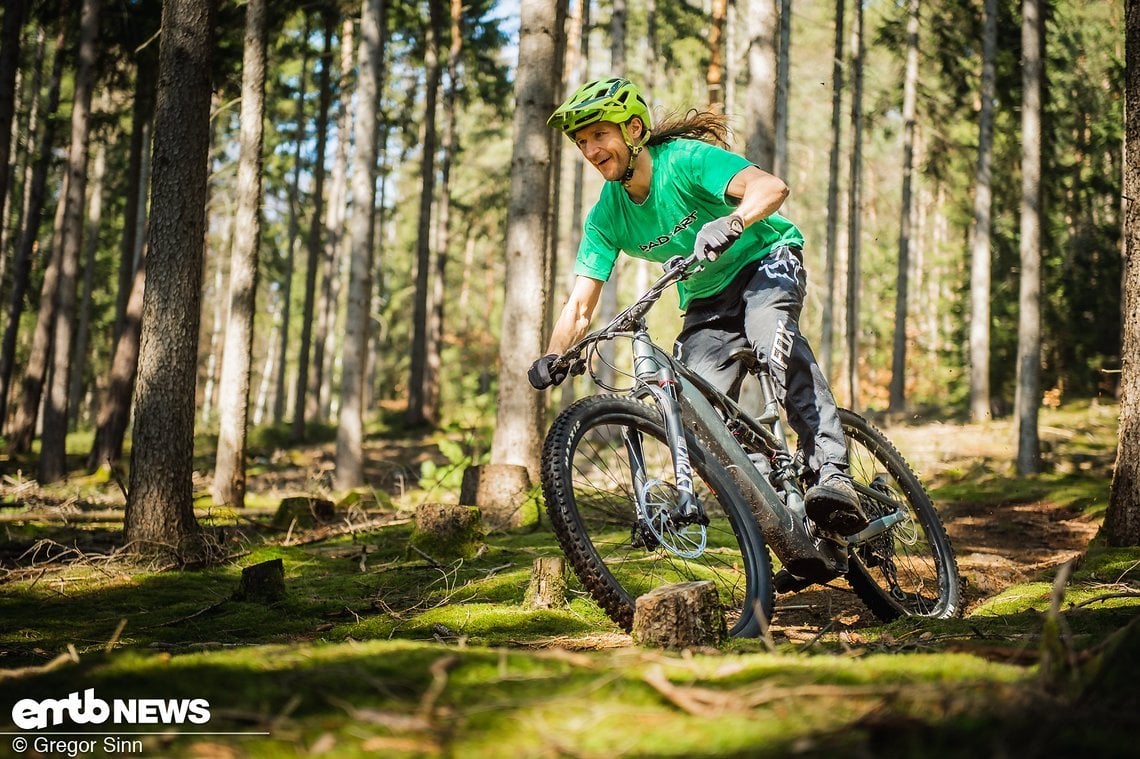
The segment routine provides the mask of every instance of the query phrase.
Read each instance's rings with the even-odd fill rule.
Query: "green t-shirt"
[[[618,182],[606,182],[599,198],[585,220],[584,233],[575,264],[575,274],[603,281],[609,279],[619,252],[661,264],[676,256],[692,254],[697,233],[706,222],[732,213],[737,201],[725,195],[732,177],[751,164],[746,158],[695,139],[677,139],[647,148],[654,159],[650,193],[642,204],[635,203]],[[747,264],[762,258],[781,244],[803,245],[803,236],[794,224],[777,213],[748,227],[738,241],[716,260],[678,285],[681,309],[685,310],[691,300],[720,293]]]

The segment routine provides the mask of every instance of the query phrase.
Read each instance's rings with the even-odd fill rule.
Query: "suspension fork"
[[[708,524],[708,519],[694,493],[693,472],[687,445],[680,404],[677,393],[678,383],[670,365],[657,360],[655,349],[643,324],[633,337],[634,367],[639,386],[652,396],[662,414],[674,470],[675,484],[678,491],[678,502],[670,518],[680,524]],[[640,448],[640,440],[633,441],[627,435],[626,444],[636,468],[634,479],[638,492],[642,492],[645,483],[644,462]]]

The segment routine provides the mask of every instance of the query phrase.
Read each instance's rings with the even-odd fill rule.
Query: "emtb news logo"
[[[161,699],[115,699],[109,702],[96,696],[94,689],[87,689],[82,692],[72,692],[66,698],[37,700],[23,699],[15,703],[12,710],[12,721],[22,730],[35,730],[62,725],[66,720],[78,725],[127,724],[135,725],[148,724],[178,725],[188,723],[203,725],[210,720],[210,704],[204,699],[165,700]]]

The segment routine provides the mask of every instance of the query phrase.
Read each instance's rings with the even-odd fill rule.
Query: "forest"
[[[1136,702],[1120,674],[1136,670],[1140,502],[1137,273],[1130,189],[1140,192],[1140,130],[1130,121],[1140,9],[1130,0],[373,0],[4,0],[0,45],[0,569],[0,679],[16,696],[62,699],[73,681],[119,697],[210,698],[221,738],[163,737],[83,749],[88,754],[237,755],[494,755],[510,724],[527,723],[510,747],[520,755],[820,755],[853,750],[927,756],[931,734],[944,749],[1049,756],[1055,747],[1128,754],[1106,714]],[[604,181],[545,119],[585,80],[626,76],[645,92],[655,119],[697,110],[726,116],[732,148],[791,188],[781,211],[803,230],[809,287],[801,324],[841,404],[878,423],[922,474],[954,542],[969,601],[962,620],[880,622],[832,585],[779,597],[771,636],[675,656],[639,650],[573,582],[564,608],[535,610],[524,597],[533,559],[557,555],[538,482],[544,435],[559,411],[597,390],[586,376],[538,393],[526,381],[570,289],[583,222]],[[414,543],[413,513],[426,504],[473,505],[494,489],[510,491],[515,515],[490,529],[475,553],[449,561]],[[598,322],[643,293],[660,268],[623,257],[603,293]],[[257,604],[227,590],[252,566],[283,561],[288,594]],[[655,340],[670,346],[681,324],[672,291],[648,319]],[[690,737],[674,745],[675,730],[624,737],[617,722],[682,720]],[[786,712],[816,700],[824,706],[793,728]],[[574,725],[561,712],[605,693]],[[237,703],[228,670],[243,681]]]

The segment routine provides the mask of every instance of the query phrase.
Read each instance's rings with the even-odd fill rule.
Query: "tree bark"
[[[69,429],[75,429],[79,422],[85,386],[93,295],[95,284],[96,255],[98,247],[99,228],[101,223],[106,161],[106,146],[99,143],[92,169],[92,183],[89,195],[83,257],[82,278],[83,284],[78,306],[79,313],[71,359],[72,369],[68,395],[68,410]]]
[[[209,153],[212,56],[216,0],[167,0],[163,6],[158,92],[155,122],[151,216],[148,247],[149,284],[145,287],[129,489],[124,524],[124,540],[132,551],[186,564],[206,559],[204,540],[193,510],[193,453],[195,392]]]
[[[68,393],[70,386],[71,356],[77,293],[79,260],[81,255],[86,204],[91,104],[94,84],[99,26],[100,0],[84,0],[81,11],[79,56],[76,74],[68,165],[69,178],[65,211],[62,255],[60,261],[57,313],[54,324],[52,351],[51,387],[43,410],[43,428],[39,466],[40,483],[51,483],[64,478],[67,472],[66,441],[68,426]]]
[[[975,174],[974,222],[971,239],[971,267],[969,348],[970,370],[970,412],[972,420],[981,421],[991,417],[990,381],[990,315],[992,178],[991,173],[995,91],[995,69],[998,10],[998,0],[985,0],[984,11],[983,51],[979,122],[978,151]]]
[[[320,263],[325,173],[325,151],[327,143],[329,114],[331,99],[332,39],[336,20],[332,11],[325,11],[324,15],[324,48],[322,52],[313,177],[314,185],[312,204],[313,210],[309,233],[302,326],[294,400],[294,416],[292,422],[292,436],[295,441],[303,441],[306,437],[306,420],[313,415],[315,403],[310,400],[310,361],[313,351],[313,329],[317,276]]]
[[[358,103],[354,128],[356,149],[352,171],[353,204],[349,230],[351,247],[346,328],[342,366],[342,378],[337,437],[335,485],[339,490],[344,490],[363,485],[363,420],[368,346],[370,332],[374,234],[375,195],[377,155],[377,106],[380,96],[386,40],[386,6],[384,0],[367,0],[362,4],[358,58]]]
[[[408,404],[406,418],[410,426],[436,422],[435,409],[429,408],[427,400],[430,393],[426,385],[432,381],[438,382],[438,377],[429,378],[427,363],[429,332],[428,317],[432,292],[432,210],[435,193],[437,135],[436,122],[437,101],[442,69],[439,50],[444,18],[442,0],[428,0],[429,14],[425,46],[425,94],[424,117],[421,144],[421,188],[417,242],[415,293]]]
[[[1022,175],[1020,227],[1019,327],[1018,331],[1016,408],[1017,430],[1017,474],[1021,476],[1038,473],[1040,469],[1040,444],[1037,425],[1040,402],[1041,300],[1042,101],[1044,37],[1043,0],[1022,0]]]
[[[789,87],[790,77],[791,13],[791,0],[780,0],[778,23],[777,72],[774,123],[775,121],[773,172],[777,177],[786,178],[789,172],[788,157]]]
[[[45,123],[38,156],[33,171],[26,212],[13,267],[13,282],[9,300],[8,318],[0,351],[0,421],[12,434],[13,426],[7,425],[12,376],[14,371],[16,346],[20,322],[29,283],[31,265],[45,202],[47,179],[52,161],[57,120],[54,116],[59,108],[65,46],[64,24],[61,24],[55,42],[54,60],[45,115]],[[18,446],[10,438],[9,445],[15,451],[26,451],[30,445],[32,432],[29,428],[26,445]],[[66,0],[61,0],[60,9],[61,17],[66,11]]]
[[[832,375],[836,275],[838,249],[839,194],[841,147],[842,94],[844,81],[843,66],[843,52],[845,0],[835,0],[835,30],[832,75],[832,110],[826,230],[825,291],[822,314],[820,360],[823,373],[830,379]]]
[[[853,74],[853,89],[851,109],[852,137],[848,202],[847,314],[846,322],[847,352],[847,383],[849,404],[852,409],[858,410],[859,398],[859,379],[858,375],[860,284],[862,154],[863,108],[863,65],[865,45],[862,2],[855,2],[852,38],[851,66]]]
[[[776,0],[751,0],[751,9],[747,16],[748,44],[748,81],[746,98],[747,104],[746,117],[749,129],[746,139],[746,152],[750,160],[764,170],[772,170],[775,159],[778,50],[778,23]]]
[[[235,240],[231,255],[229,299],[230,305],[223,349],[219,399],[219,431],[212,496],[216,504],[243,507],[246,481],[245,467],[254,317],[255,312],[261,228],[262,155],[265,102],[267,27],[267,0],[248,0],[246,5],[240,115],[240,133]]]
[[[22,30],[24,18],[27,10],[27,0],[6,0],[2,26],[0,30],[0,208],[4,207],[8,193],[12,164],[10,160],[12,125],[15,114],[15,105],[16,77],[19,65]]]
[[[1125,0],[1126,28],[1126,58],[1124,92],[1124,150],[1123,173],[1124,221],[1124,253],[1122,321],[1123,333],[1117,458],[1103,530],[1109,546],[1140,546],[1140,201],[1135,200],[1140,196],[1140,0]]]
[[[727,0],[712,0],[710,22],[708,36],[709,62],[706,74],[706,80],[709,110],[718,113],[723,113],[725,104],[725,66],[724,43],[728,4]]]
[[[294,119],[296,126],[294,138],[293,176],[289,189],[288,241],[285,256],[282,289],[282,315],[273,417],[274,424],[279,424],[284,420],[288,401],[287,371],[290,342],[290,329],[293,279],[299,230],[299,218],[298,200],[300,176],[303,162],[302,153],[305,131],[304,102],[308,61],[310,24],[306,14],[303,30],[302,54]]]
[[[565,12],[565,0],[522,0],[518,66],[515,84],[517,107],[514,114],[511,182],[506,241],[506,291],[502,317],[498,403],[491,463],[524,465],[537,480],[541,433],[540,395],[532,390],[525,376],[530,364],[543,353],[542,339],[547,305],[547,232],[550,170],[554,157],[545,122],[553,109],[561,62],[556,60]]]
[[[891,378],[889,389],[888,411],[894,414],[904,414],[906,406],[906,374],[908,303],[913,207],[914,158],[916,135],[916,112],[918,77],[920,0],[908,0],[907,40],[903,108],[903,151],[902,184],[896,282],[896,295]]]

